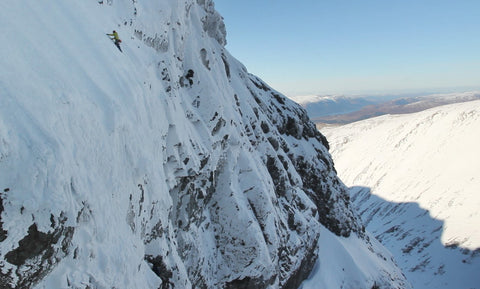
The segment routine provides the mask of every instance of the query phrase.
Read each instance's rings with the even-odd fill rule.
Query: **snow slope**
[[[365,241],[355,236],[348,238],[339,238],[328,230],[322,227],[320,239],[318,244],[319,256],[311,275],[302,285],[299,289],[340,288],[364,288],[368,289],[375,288],[375,285],[381,288],[391,288],[392,284],[387,284],[379,280],[379,276],[386,275],[393,281],[398,278],[397,273],[392,274],[392,272],[397,272],[395,260],[391,253],[387,250],[373,237],[368,235],[367,239],[369,244],[365,247]],[[372,258],[371,255],[374,251],[378,258]],[[401,286],[409,287],[409,284],[405,283]]]
[[[390,115],[366,120],[335,128],[327,128],[323,130],[330,143],[332,155],[340,177],[351,189],[351,196],[369,230],[392,252],[414,287],[419,288],[480,288],[480,212],[480,177],[480,151],[478,147],[480,140],[480,100],[438,107],[411,115]]]
[[[85,1],[21,1],[5,0],[0,3],[0,222],[0,288],[230,288],[297,288],[317,264],[316,273],[337,279],[329,288],[344,278],[344,268],[352,274],[348,288],[370,288],[374,282],[390,288],[409,288],[408,284],[384,248],[369,237],[349,203],[346,188],[336,176],[326,141],[300,107],[276,92],[250,73],[225,50],[225,26],[210,0],[133,1],[129,0]],[[341,251],[342,259],[335,268],[322,266],[324,252],[333,246],[349,248]],[[121,54],[105,34],[115,29],[123,40]],[[194,70],[193,86],[183,77],[189,69]],[[368,263],[372,269],[367,271],[361,267]],[[352,254],[353,246],[363,254]]]

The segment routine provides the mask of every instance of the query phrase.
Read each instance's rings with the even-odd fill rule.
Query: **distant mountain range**
[[[306,109],[308,114],[313,121],[318,124],[345,124],[373,117],[389,114],[401,114],[417,112],[441,105],[463,102],[480,99],[480,91],[443,94],[433,94],[420,96],[411,94],[407,95],[366,96],[358,97],[350,97],[338,95],[328,96],[309,96],[293,97],[292,99]]]

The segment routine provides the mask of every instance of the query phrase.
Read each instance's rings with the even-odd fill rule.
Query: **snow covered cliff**
[[[161,1],[111,0],[27,2],[4,0],[0,4],[0,201],[0,288],[298,288],[314,268],[324,282],[334,289],[340,281],[345,288],[369,288],[374,284],[392,288],[410,288],[388,253],[367,233],[351,209],[345,187],[336,175],[325,138],[317,131],[302,109],[252,75],[225,50],[225,26],[210,0]],[[331,267],[322,265],[334,261],[322,259],[322,251],[331,254],[335,245],[342,257]],[[122,40],[122,54],[105,35],[116,29]],[[185,76],[188,70],[193,70],[192,85]]]

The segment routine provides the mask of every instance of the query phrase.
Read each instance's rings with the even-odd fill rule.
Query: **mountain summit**
[[[390,288],[410,288],[388,253],[366,232],[351,208],[345,187],[336,175],[326,140],[309,120],[304,110],[252,75],[225,50],[225,27],[211,0],[194,0],[137,1],[133,0],[25,2],[6,0],[0,4],[1,47],[0,52],[0,288],[298,288],[314,268],[318,275],[333,288],[341,281],[343,288],[370,288],[376,284]],[[114,30],[120,35],[122,53],[106,35]],[[322,260],[322,251],[343,258]],[[327,260],[336,266],[318,266]]]

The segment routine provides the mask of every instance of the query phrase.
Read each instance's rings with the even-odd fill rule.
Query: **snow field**
[[[419,113],[404,115],[390,115],[366,120],[336,128],[326,128],[322,130],[330,141],[332,154],[340,177],[351,189],[352,199],[368,228],[392,253],[414,288],[477,288],[480,281],[477,273],[479,269],[478,249],[480,245],[479,227],[480,221],[478,210],[480,206],[480,180],[477,173],[480,169],[480,152],[477,148],[480,138],[477,132],[480,128],[480,101],[472,101],[433,108]]]

